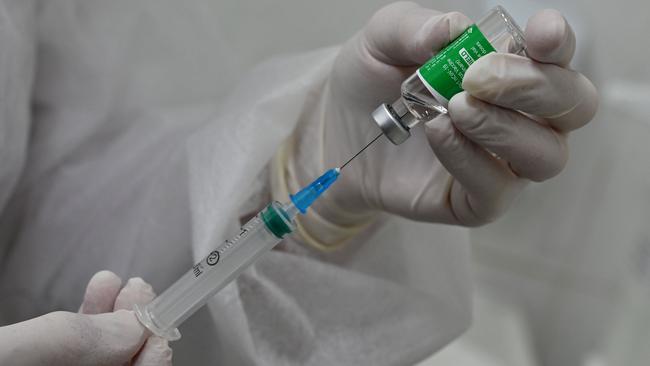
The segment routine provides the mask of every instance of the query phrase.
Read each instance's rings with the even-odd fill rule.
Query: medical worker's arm
[[[529,181],[545,181],[558,174],[568,159],[567,134],[591,121],[599,104],[596,89],[587,78],[569,67],[576,45],[574,33],[562,15],[553,9],[538,12],[529,20],[525,32],[528,48],[528,57],[506,54],[491,54],[479,60],[468,69],[463,82],[465,91],[455,96],[449,103],[449,114],[439,116],[415,130],[414,137],[397,147],[382,139],[354,161],[341,177],[328,201],[324,199],[317,208],[320,214],[336,222],[344,211],[362,217],[365,212],[381,210],[418,220],[473,226],[489,222],[500,216]],[[414,3],[402,2],[387,6],[376,13],[365,28],[344,45],[336,60],[317,113],[313,113],[297,130],[299,145],[297,156],[303,159],[312,148],[309,141],[324,140],[324,161],[296,161],[296,178],[301,184],[311,177],[310,166],[338,166],[380,132],[370,119],[370,114],[381,102],[392,102],[399,97],[401,82],[473,22],[461,13],[443,13],[423,8]]]
[[[0,328],[0,365],[105,365],[110,366],[127,364],[140,365],[171,365],[171,350],[166,341],[158,337],[150,337],[130,310],[135,303],[147,303],[155,296],[151,287],[139,278],[133,278],[121,289],[121,279],[111,272],[103,271],[98,273],[90,280],[79,313],[63,312],[55,312],[22,322]]]

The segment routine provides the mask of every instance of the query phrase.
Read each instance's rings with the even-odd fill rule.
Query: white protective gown
[[[0,1],[0,154],[0,202],[4,205],[1,230],[0,319],[6,324],[58,309],[76,311],[88,280],[97,270],[110,269],[122,277],[142,276],[160,293],[217,243],[237,231],[239,218],[268,199],[267,163],[318,95],[337,49],[333,48],[296,55],[276,57],[253,69],[243,70],[235,47],[226,41],[205,0],[180,1],[166,0],[47,0],[35,4],[27,0]],[[176,364],[253,365],[410,365],[426,357],[457,337],[469,325],[471,311],[468,263],[469,251],[466,229],[413,223],[390,217],[370,237],[335,254],[318,254],[288,239],[284,250],[273,250],[210,301],[208,306],[181,327],[183,338],[174,344]]]

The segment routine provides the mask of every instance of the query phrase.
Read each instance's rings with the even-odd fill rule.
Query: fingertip
[[[425,129],[425,133],[430,144],[435,150],[438,146],[446,144],[453,139],[455,131],[451,122],[450,116],[446,114],[442,114],[429,121],[424,124]]]
[[[173,355],[173,351],[171,347],[170,348],[169,343],[165,338],[153,336],[150,339],[150,341],[155,339],[153,348],[154,347],[162,364],[167,364],[171,365]]]
[[[155,297],[155,293],[151,285],[146,282],[141,278],[137,277],[128,279],[127,283],[117,296],[114,307],[116,309],[132,309],[134,305],[141,305],[151,302]]]
[[[468,28],[473,22],[465,15],[459,12],[450,12],[442,14],[434,14],[426,20],[413,36],[414,44],[413,59],[418,63],[423,63],[435,55],[433,54],[443,48]]]
[[[145,281],[140,277],[132,277],[134,278],[129,278],[126,285],[125,284],[125,288],[130,287],[141,290],[144,290],[153,292],[153,289],[151,285]]]
[[[584,126],[593,119],[598,111],[600,100],[600,96],[597,88],[590,79],[582,74],[580,74],[581,83],[583,84],[584,96],[581,103],[577,106],[575,111],[572,111],[577,115],[579,115],[582,122],[577,125],[576,128]]]
[[[472,136],[480,136],[485,134],[485,129],[489,113],[493,108],[482,100],[475,98],[466,92],[461,92],[453,97],[450,101],[448,107],[449,114],[454,127],[458,129],[461,133],[472,139]]]
[[[476,99],[471,97],[467,92],[461,92],[452,97],[448,105],[448,112],[453,124],[454,123],[465,120],[474,115],[474,107]]]
[[[454,11],[447,13],[444,15],[447,20],[449,24],[449,41],[456,39],[458,37],[474,23],[470,18],[461,12]]]
[[[575,34],[564,16],[558,11],[554,9],[547,9],[539,12],[529,19],[526,28],[525,35],[527,46],[527,53],[529,57],[541,62],[557,64],[561,66],[567,65],[571,60],[575,51]]]
[[[582,127],[591,121],[595,116],[598,110],[599,104],[599,93],[595,85],[584,75],[578,73],[578,82],[580,86],[576,89],[580,91],[581,98],[573,108],[558,115],[548,116],[545,118],[557,129],[564,132],[575,130]]]
[[[79,312],[85,314],[97,314],[112,311],[114,301],[120,290],[122,282],[119,276],[110,271],[104,270],[96,273],[90,280],[85,291],[83,300]]]
[[[94,274],[89,281],[88,287],[90,287],[98,284],[102,284],[106,285],[110,284],[114,286],[120,287],[122,282],[121,278],[111,271],[107,270],[103,270]]]
[[[594,118],[598,111],[600,103],[600,94],[597,88],[590,79],[583,75],[581,75],[585,80],[587,84],[587,92],[588,96],[584,99],[588,99],[585,103],[587,110],[585,114],[587,118],[587,122],[591,121]]]
[[[133,365],[135,366],[172,365],[173,352],[167,341],[161,337],[153,336],[148,339]]]
[[[484,98],[488,98],[499,89],[494,87],[503,82],[505,76],[508,72],[507,61],[508,57],[520,57],[515,55],[495,53],[491,53],[480,58],[469,67],[463,77],[462,84],[463,89],[475,97]]]
[[[445,165],[465,164],[461,161],[468,146],[467,141],[455,127],[449,115],[445,114],[438,116],[425,124],[425,133],[430,146],[440,161]]]

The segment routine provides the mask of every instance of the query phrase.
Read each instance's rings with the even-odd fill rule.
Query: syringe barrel
[[[185,320],[202,306],[215,294],[233,280],[259,257],[281,241],[283,235],[293,230],[293,219],[278,202],[274,202],[240,228],[240,232],[232,238],[225,241],[203,259],[197,263],[185,274],[165,291],[148,304],[144,306],[136,306],[135,310],[139,320],[155,334],[173,340],[180,338],[180,334],[176,328]]]

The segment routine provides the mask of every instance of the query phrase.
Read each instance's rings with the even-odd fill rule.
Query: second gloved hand
[[[331,193],[317,208],[321,215],[335,222],[341,211],[362,215],[373,210],[382,210],[417,220],[474,226],[492,221],[500,215],[529,181],[542,181],[559,174],[567,160],[567,132],[579,128],[591,120],[597,108],[597,92],[588,79],[567,67],[575,49],[574,33],[563,17],[556,11],[548,10],[537,14],[530,19],[525,32],[530,58],[507,54],[489,54],[468,68],[463,84],[465,91],[450,101],[448,114],[427,122],[422,131],[416,128],[412,137],[398,147],[382,138],[348,167]],[[320,167],[338,166],[378,134],[379,130],[370,119],[371,112],[381,103],[394,101],[399,97],[401,82],[473,23],[460,13],[440,13],[412,3],[397,3],[379,10],[363,30],[343,46],[335,62],[317,109],[298,131],[299,156],[307,156],[315,135],[320,135],[324,152]],[[309,181],[298,169],[296,174],[299,181]],[[298,161],[295,166],[307,165]]]

